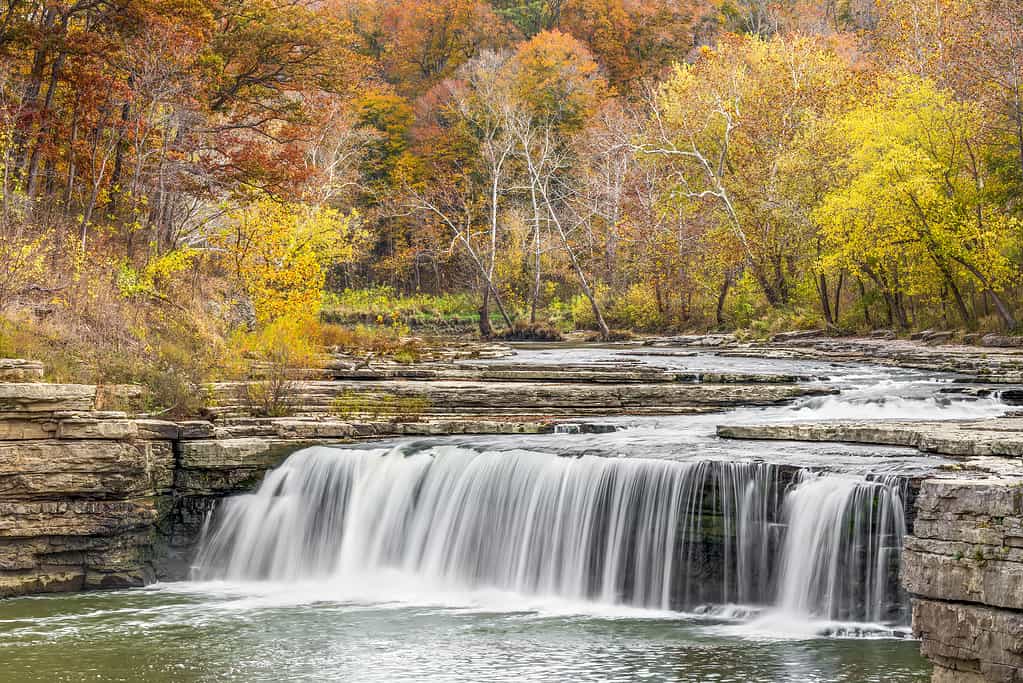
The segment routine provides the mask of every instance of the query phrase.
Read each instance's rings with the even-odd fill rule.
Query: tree
[[[951,89],[962,98],[972,100],[985,111],[985,124],[988,128],[986,144],[999,151],[1004,171],[1017,192],[1023,185],[1023,15],[1017,2],[1010,0],[965,0],[903,1],[885,0],[879,3],[880,23],[873,37],[888,65],[935,81],[939,86]]]
[[[622,0],[566,0],[559,24],[559,29],[586,43],[593,54],[609,75],[611,83],[624,84],[638,73],[639,67],[630,51],[630,44],[635,30],[632,17],[627,11]]]
[[[570,233],[579,226],[570,224],[563,213],[569,206],[565,200],[571,192],[567,177],[571,167],[569,139],[584,126],[606,91],[606,83],[587,49],[577,39],[557,31],[539,33],[522,45],[507,65],[508,99],[509,105],[505,113],[508,125],[518,144],[518,153],[526,171],[533,221],[534,285],[531,297],[531,322],[535,320],[541,280],[541,251],[543,226],[550,226],[559,238],[578,280],[583,293],[589,301],[602,336],[606,338],[610,333],[593,287],[573,246]]]
[[[225,252],[223,260],[241,291],[251,302],[257,323],[267,323],[283,317],[306,320],[315,318],[320,308],[326,268],[330,264],[352,260],[365,236],[356,226],[355,217],[329,208],[286,204],[265,199],[232,212],[228,217],[228,227],[214,237],[215,244]]]
[[[803,37],[764,39],[748,36],[723,39],[716,50],[705,49],[695,65],[679,65],[651,100],[650,133],[636,147],[641,153],[658,157],[669,166],[676,196],[696,209],[712,214],[718,226],[711,237],[732,245],[735,265],[753,275],[769,304],[781,308],[791,303],[795,280],[800,276],[809,238],[807,224],[778,209],[785,204],[778,163],[802,133],[844,97],[850,73],[842,59],[817,40]]]
[[[364,23],[379,22],[371,31],[377,44],[374,48],[383,76],[402,95],[411,98],[421,95],[442,80],[451,76],[462,65],[482,50],[501,47],[505,36],[501,20],[484,0],[403,0],[399,2],[388,0],[374,0],[375,6],[369,11],[363,13]],[[368,28],[364,25],[361,30],[365,33]]]
[[[994,206],[985,190],[985,171],[976,153],[977,138],[984,122],[977,105],[957,102],[953,95],[924,79],[906,76],[885,84],[878,96],[842,117],[830,137],[845,153],[839,178],[815,214],[825,230],[834,261],[873,280],[883,290],[893,318],[905,327],[909,322],[898,300],[903,293],[942,299],[949,294],[963,323],[973,327],[976,317],[963,290],[964,282],[972,282],[993,301],[1004,324],[1013,329],[1017,320],[999,290],[1011,281],[1014,270],[1005,252],[1020,224]]]

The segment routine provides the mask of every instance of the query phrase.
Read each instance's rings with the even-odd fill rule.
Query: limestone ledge
[[[7,358],[0,358],[0,382],[14,382],[18,383],[31,382],[41,382],[44,377],[44,366],[41,362],[27,359]]]
[[[913,599],[914,635],[921,640],[921,651],[934,665],[932,683],[1019,683],[1023,678],[1023,613],[973,604],[923,599]]]
[[[800,397],[833,394],[836,390],[823,386],[787,383],[708,384],[704,383],[636,383],[632,384],[519,382],[486,382],[443,380],[384,380],[371,382],[338,380],[334,381],[305,381],[297,384],[293,400],[296,414],[307,416],[323,416],[332,414],[336,400],[347,395],[382,395],[421,400],[426,414],[453,416],[541,414],[563,416],[628,414],[662,414],[702,412],[743,405],[774,405],[786,403]],[[210,411],[219,420],[244,414],[246,410],[242,383],[221,383],[214,386],[216,407]]]
[[[934,478],[923,481],[917,499],[913,534],[905,540],[901,581],[914,598],[913,625],[915,635],[921,639],[921,652],[935,664],[933,681],[942,683],[1023,682],[1023,474],[1014,477]]]
[[[634,365],[626,364],[616,367],[603,368],[584,365],[532,365],[525,367],[520,365],[492,363],[480,364],[406,366],[398,364],[377,363],[371,366],[354,368],[344,363],[328,363],[322,374],[336,380],[435,380],[490,382],[524,382],[570,384],[657,384],[661,383],[768,384],[806,382],[817,378],[806,375],[779,373],[765,373],[683,372],[647,367],[636,361]],[[621,355],[652,355],[631,351]]]
[[[89,411],[95,407],[97,388],[91,385],[0,382],[0,413],[46,413],[56,411]]]
[[[1023,456],[1023,418],[1006,417],[983,420],[929,422],[921,421],[902,422],[896,421],[839,421],[815,423],[796,423],[749,425],[718,425],[716,434],[723,438],[739,439],[837,442],[914,447],[924,452],[960,457],[988,457],[993,456],[1015,458]]]
[[[913,535],[906,540],[902,576],[905,587],[916,596],[947,601],[968,602],[1023,611],[1023,477],[1016,480],[927,480],[922,483],[916,504],[917,513]]]
[[[113,499],[168,492],[173,484],[174,457],[171,445],[165,442],[81,439],[76,441],[36,440],[0,442],[0,502],[23,500],[49,500],[71,498]]]

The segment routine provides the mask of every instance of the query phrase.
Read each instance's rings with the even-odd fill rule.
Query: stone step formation
[[[534,434],[558,431],[558,424],[593,415],[704,413],[742,405],[773,405],[835,390],[806,376],[674,373],[625,365],[605,368],[517,367],[512,363],[471,365],[435,361],[412,366],[372,363],[363,368],[328,367],[326,378],[295,381],[295,415],[277,418],[251,417],[235,383],[216,385],[216,408],[204,419],[172,421],[102,407],[134,404],[137,388],[44,383],[41,363],[19,359],[0,359],[0,596],[134,586],[186,576],[206,516],[223,497],[254,490],[268,472],[303,447],[382,437],[457,434]],[[721,425],[720,437],[906,446],[954,459],[918,483],[903,551],[902,582],[913,597],[913,628],[940,681],[1017,681],[1023,671],[1023,418],[1004,417],[984,420]],[[900,346],[877,356],[882,361],[914,367],[939,359],[940,366],[972,371],[965,381],[1000,387],[1013,377],[1019,360],[1014,349],[985,360],[949,351]],[[715,352],[849,359],[878,340],[856,343],[798,338],[762,349],[740,349],[731,340],[713,340]],[[358,409],[388,396],[414,400],[412,414],[400,414],[401,402],[369,415]],[[665,345],[664,353],[688,353],[688,344]]]

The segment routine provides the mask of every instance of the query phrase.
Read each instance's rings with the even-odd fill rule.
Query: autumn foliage
[[[483,335],[527,325],[592,326],[607,337],[616,326],[647,330],[814,325],[840,330],[940,326],[978,329],[1017,328],[1020,289],[1023,168],[1023,19],[1010,0],[830,0],[826,2],[611,0],[159,0],[9,1],[0,15],[0,315],[58,348],[97,345],[139,367],[173,366],[168,339],[233,346],[239,333],[258,335],[283,319],[314,324],[324,292],[383,286],[398,292],[472,296]],[[225,363],[212,356],[195,378],[215,375]],[[80,353],[78,364],[101,377],[99,363]]]

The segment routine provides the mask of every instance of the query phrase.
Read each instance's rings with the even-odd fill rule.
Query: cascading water
[[[806,617],[876,621],[904,618],[896,579],[900,542],[905,524],[897,482],[820,474],[762,462],[662,461],[637,458],[563,457],[523,450],[488,453],[464,447],[436,446],[419,451],[312,448],[295,454],[268,476],[256,493],[227,500],[209,524],[195,570],[196,579],[277,580],[320,578],[350,579],[395,570],[429,583],[459,590],[493,588],[531,594],[659,609],[688,610],[711,604],[777,605]]]
[[[807,614],[832,620],[877,622],[906,620],[905,603],[896,581],[903,538],[906,532],[904,513],[904,488],[897,478],[885,477],[869,480],[839,476],[819,476],[803,473],[802,480],[786,497],[785,514],[788,525],[782,554],[778,603],[782,610],[798,615]]]

